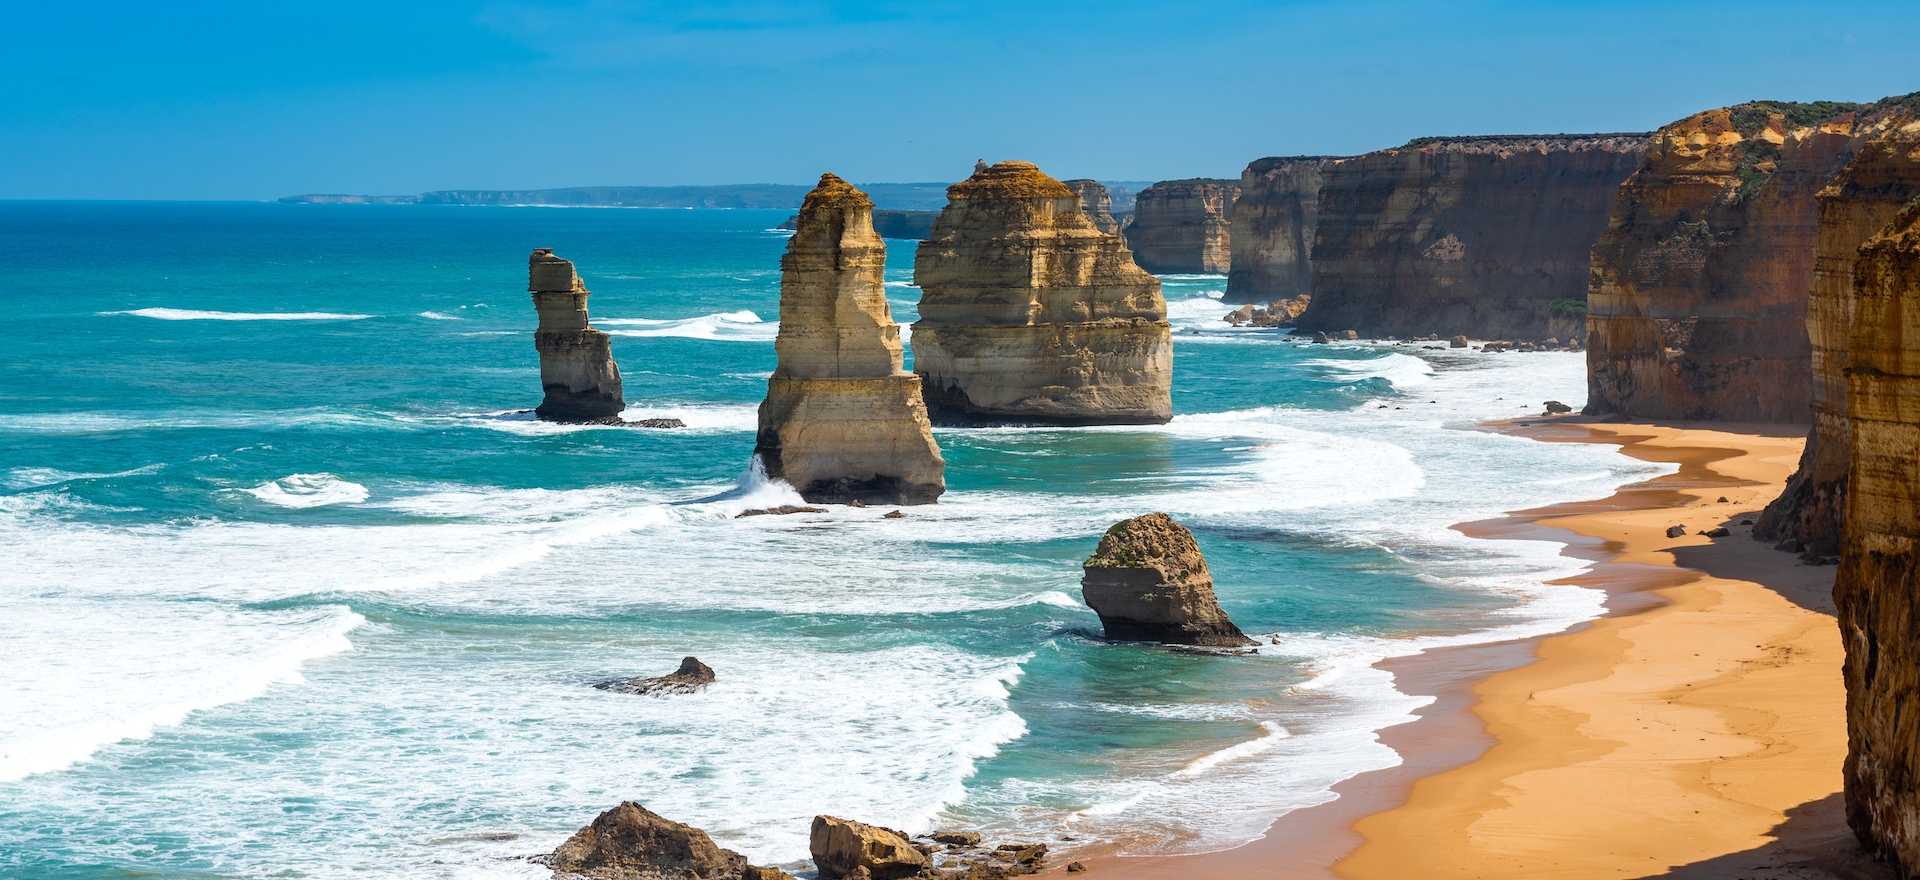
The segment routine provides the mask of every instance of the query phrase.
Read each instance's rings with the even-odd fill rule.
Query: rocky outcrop
[[[864,871],[873,880],[897,880],[917,875],[933,866],[928,854],[915,847],[905,833],[821,814],[813,819],[810,837],[811,856],[822,880],[835,880]]]
[[[1694,114],[1654,133],[1644,163],[1621,188],[1608,228],[1593,251],[1587,308],[1590,415],[1620,413],[1639,418],[1803,422],[1811,420],[1811,352],[1804,332],[1808,292],[1813,280],[1819,192],[1858,149],[1857,104],[1756,102]]]
[[[1757,518],[1753,536],[1766,541],[1797,540],[1815,555],[1833,555],[1839,551],[1849,467],[1848,378],[1850,336],[1853,332],[1854,264],[1860,245],[1884,229],[1907,203],[1920,195],[1920,116],[1909,97],[1887,99],[1860,111],[1855,122],[1862,140],[1853,158],[1818,195],[1818,225],[1806,324],[1811,349],[1813,426],[1798,469],[1780,496]]]
[[[775,346],[779,361],[760,409],[756,454],[770,478],[785,479],[809,502],[933,503],[944,490],[944,461],[933,438],[917,375],[903,371],[903,354],[898,325],[891,319],[883,281],[885,246],[871,224],[872,203],[864,193],[828,173],[805,200],[782,262],[780,325]]]
[[[1092,556],[1084,563],[1083,598],[1100,618],[1107,637],[1114,640],[1151,641],[1173,644],[1227,647],[1255,645],[1230,620],[1217,602],[1206,563],[1191,533],[1163,512],[1119,522],[1105,533]]]
[[[661,696],[699,692],[717,679],[714,671],[695,657],[686,656],[674,673],[656,677],[614,680],[595,683],[595,689],[632,694]]]
[[[916,254],[915,281],[922,290],[919,321],[912,327],[915,362],[930,414],[936,423],[1074,425],[1163,423],[1171,419],[1171,332],[1158,280],[1134,264],[1120,237],[1099,231],[1080,209],[1078,193],[1026,162],[1008,161],[984,168],[949,189],[949,204]]]
[[[1845,648],[1849,753],[1843,768],[1848,821],[1866,846],[1903,867],[1900,877],[1920,876],[1920,726],[1908,709],[1920,700],[1920,582],[1920,414],[1920,204],[1906,208],[1889,227],[1859,248],[1853,269],[1847,412],[1851,453],[1845,500],[1845,538],[1833,593]]]
[[[1311,250],[1317,225],[1318,203],[1324,169],[1337,160],[1333,157],[1302,156],[1257,159],[1243,171],[1230,222],[1230,262],[1228,284],[1223,300],[1232,303],[1265,303],[1310,295],[1312,280]]]
[[[776,869],[751,866],[741,854],[717,847],[704,831],[661,817],[630,800],[605,812],[550,853],[534,860],[552,869],[556,877],[586,877],[595,880],[793,880],[790,875]]]
[[[1311,261],[1313,303],[1297,324],[1307,330],[1359,330],[1364,337],[1465,334],[1475,338],[1538,340],[1548,338],[1552,304],[1586,299],[1590,252],[1605,228],[1619,185],[1640,166],[1648,138],[1645,134],[1435,137],[1335,162],[1323,168]]]
[[[1098,182],[1090,179],[1075,179],[1062,182],[1080,196],[1082,211],[1098,230],[1110,234],[1120,234],[1120,225],[1112,215],[1112,199],[1106,187]]]
[[[1134,222],[1126,229],[1126,239],[1139,266],[1153,273],[1197,273],[1220,274],[1228,273],[1231,259],[1231,237],[1230,218],[1240,191],[1237,181],[1217,179],[1188,179],[1154,183],[1138,194],[1134,208]]]
[[[610,352],[610,335],[589,326],[587,301],[590,294],[575,271],[573,262],[553,256],[551,247],[535,249],[529,259],[529,289],[540,320],[534,338],[539,353],[544,400],[534,412],[541,420],[580,423],[617,422],[625,407],[619,371]]]

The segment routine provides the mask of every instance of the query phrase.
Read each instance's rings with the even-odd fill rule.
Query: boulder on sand
[[[1219,647],[1243,647],[1257,644],[1234,625],[1217,602],[1207,564],[1190,532],[1162,512],[1119,522],[1106,532],[1092,557],[1084,563],[1083,599],[1099,616],[1108,639]]]
[[[594,880],[792,880],[791,876],[776,869],[752,867],[741,854],[717,847],[704,831],[660,816],[629,800],[603,813],[549,854],[533,860],[552,869],[556,876],[588,877]]]
[[[916,875],[932,866],[931,858],[913,845],[904,833],[825,815],[818,815],[813,819],[810,838],[810,851],[821,880],[837,880],[863,870],[874,880],[898,880]]]

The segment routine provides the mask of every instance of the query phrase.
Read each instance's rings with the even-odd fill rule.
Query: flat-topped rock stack
[[[544,400],[534,413],[542,420],[575,423],[616,423],[625,406],[620,375],[610,351],[610,336],[589,325],[587,300],[590,294],[570,261],[554,256],[550,247],[534,249],[529,260],[529,289],[540,320],[534,339],[539,354]]]
[[[913,327],[915,365],[931,417],[940,424],[1096,425],[1162,423],[1171,419],[1172,334],[1158,280],[1135,264],[1120,237],[1100,231],[1081,209],[1079,193],[1026,162],[1009,161],[978,169],[969,179],[948,188],[949,203],[915,257],[915,281],[922,290],[919,320]]]
[[[1111,234],[1119,234],[1121,230],[1118,221],[1112,216],[1112,198],[1105,186],[1091,179],[1075,179],[1062,182],[1080,195],[1082,210],[1098,230]]]
[[[944,461],[933,438],[918,376],[904,371],[899,327],[891,318],[884,285],[885,244],[872,226],[872,199],[837,176],[825,174],[805,199],[782,263],[780,323],[776,344],[778,363],[760,410],[756,453],[769,477],[788,480],[807,502],[932,504],[944,490]]]
[[[1222,179],[1187,179],[1157,182],[1142,190],[1136,198],[1133,224],[1126,230],[1126,238],[1138,264],[1153,273],[1228,273],[1231,257],[1231,217],[1241,193],[1238,181]]]

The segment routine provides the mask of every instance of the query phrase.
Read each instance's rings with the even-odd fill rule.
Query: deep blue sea
[[[1600,445],[1539,443],[1475,429],[1476,422],[1584,400],[1583,354],[1444,351],[1361,343],[1309,346],[1273,331],[1229,328],[1217,275],[1164,278],[1176,331],[1173,423],[1156,427],[938,430],[950,487],[937,506],[734,519],[740,511],[799,499],[748,474],[757,404],[773,367],[783,212],[177,203],[0,203],[0,233],[12,265],[0,287],[9,321],[0,349],[0,872],[8,878],[544,878],[528,861],[622,799],[703,828],[756,861],[803,869],[809,819],[824,812],[916,831],[958,825],[1065,849],[1110,842],[1135,852],[1215,850],[1251,840],[1279,813],[1328,799],[1333,782],[1399,760],[1374,734],[1424,704],[1370,664],[1431,647],[1555,631],[1600,612],[1598,592],[1546,583],[1582,569],[1554,543],[1466,539],[1449,525],[1555,501],[1597,497],[1661,471]],[[1167,511],[1195,530],[1232,619],[1267,645],[1250,657],[1104,643],[1078,592],[1079,564],[1116,519]],[[519,414],[541,400],[525,259],[536,246],[575,261],[590,290],[593,323],[613,334],[631,417],[678,416],[684,430],[549,426]],[[591,682],[669,672],[690,653],[719,673],[707,693],[663,699],[600,692]],[[913,320],[912,241],[888,242],[893,316]]]

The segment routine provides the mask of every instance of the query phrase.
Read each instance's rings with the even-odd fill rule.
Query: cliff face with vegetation
[[[1138,193],[1134,207],[1134,221],[1125,234],[1137,264],[1153,273],[1194,273],[1223,274],[1229,270],[1231,255],[1230,217],[1240,190],[1236,180],[1190,179],[1158,182]]]
[[[1590,253],[1605,227],[1620,184],[1639,167],[1648,142],[1645,134],[1606,134],[1433,138],[1334,162],[1323,168],[1311,260],[1313,302],[1297,324],[1306,330],[1358,330],[1364,335],[1453,335],[1538,341],[1549,336],[1554,302],[1583,303],[1587,290]]]
[[[1655,132],[1643,166],[1622,186],[1607,229],[1594,249],[1587,301],[1589,384],[1587,415],[1622,413],[1639,418],[1803,422],[1812,419],[1811,350],[1804,331],[1808,293],[1813,279],[1818,207],[1815,197],[1858,148],[1857,104],[1757,102],[1698,113]]]
[[[1848,398],[1849,349],[1854,328],[1854,264],[1862,244],[1883,230],[1908,203],[1920,195],[1920,118],[1910,97],[1884,101],[1860,111],[1855,123],[1861,140],[1854,156],[1818,195],[1818,225],[1806,324],[1811,351],[1813,426],[1800,465],[1781,496],[1757,519],[1754,535],[1767,540],[1796,539],[1823,555],[1839,551],[1850,460],[1851,434]]]
[[[1010,161],[979,169],[968,179],[949,188],[949,204],[917,251],[914,274],[923,296],[911,341],[928,408],[936,423],[1069,425],[1159,423],[1170,420],[1171,332],[1158,281],[1135,264],[1120,237],[1099,231],[1081,210],[1079,194],[1029,163]]]
[[[883,281],[886,246],[873,228],[873,204],[866,194],[828,173],[804,201],[782,265],[778,362],[760,411],[756,453],[769,477],[787,479],[808,502],[932,503],[944,490],[944,465],[920,393],[920,378],[904,371],[899,327],[891,318]]]
[[[1288,300],[1311,292],[1312,276],[1311,250],[1317,225],[1319,195],[1325,169],[1337,160],[1331,157],[1270,157],[1252,162],[1241,174],[1239,199],[1235,203],[1230,224],[1230,256],[1229,279],[1224,301],[1234,303],[1265,303]]]

